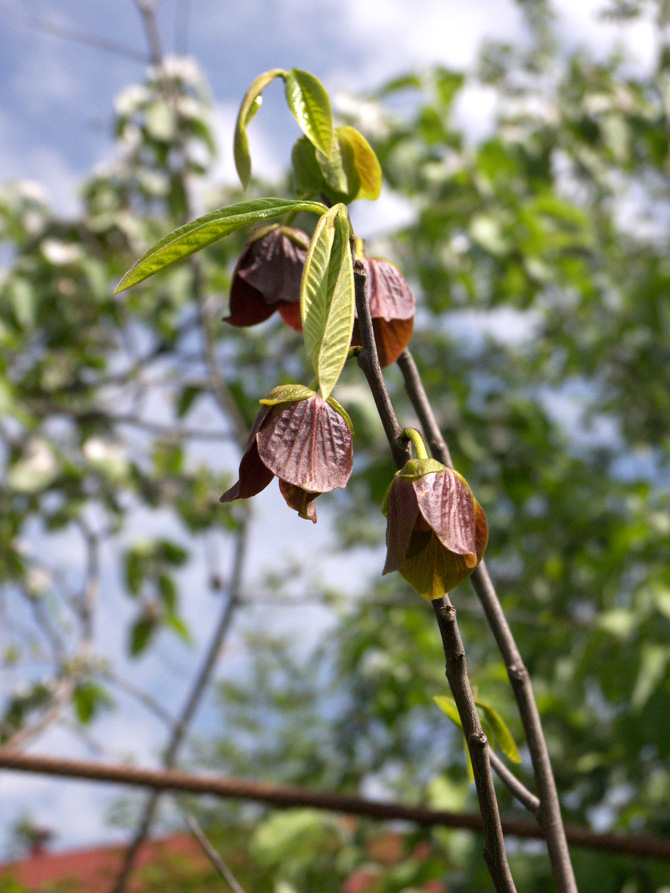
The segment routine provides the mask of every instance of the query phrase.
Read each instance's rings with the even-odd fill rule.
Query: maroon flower
[[[368,299],[380,364],[383,368],[394,363],[410,341],[412,335],[415,309],[415,299],[406,281],[398,269],[391,262],[378,258],[361,258],[361,262],[366,272]],[[362,346],[359,323],[355,320],[351,345]]]
[[[258,230],[247,243],[235,267],[231,289],[229,314],[223,321],[239,327],[250,326],[265,321],[276,309],[293,328],[302,331],[299,302],[301,277],[309,245],[309,237],[299,229],[281,226],[275,224]]]
[[[397,570],[427,600],[440,598],[469,575],[483,558],[488,538],[486,517],[464,478],[457,472],[432,459],[412,459],[395,476],[387,494],[383,510],[387,517],[387,556],[383,574]]]
[[[292,385],[276,388],[262,401],[263,405],[256,419],[249,438],[248,445],[240,464],[238,482],[221,497],[221,502],[227,503],[240,498],[248,498],[262,491],[277,475],[281,492],[289,506],[297,511],[300,517],[317,522],[314,499],[321,493],[345,487],[351,474],[353,458],[352,436],[348,421],[342,413],[319,395],[305,387]]]

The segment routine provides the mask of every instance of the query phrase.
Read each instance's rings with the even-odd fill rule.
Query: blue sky
[[[230,145],[235,114],[242,94],[257,74],[272,67],[299,67],[314,72],[331,92],[371,90],[392,76],[435,62],[457,68],[470,67],[483,38],[524,40],[521,17],[511,0],[479,0],[467,6],[458,0],[233,0],[227,3],[165,0],[158,15],[166,53],[186,50],[199,60],[211,86],[221,154],[220,177],[233,177]],[[31,28],[22,16],[62,29],[82,31],[120,44],[137,54],[147,53],[140,18],[131,0],[37,0],[19,5],[13,0],[0,0],[4,26],[0,42],[0,180],[33,179],[45,185],[64,215],[76,206],[76,187],[84,175],[111,156],[110,126],[114,96],[142,78],[146,63]],[[91,785],[5,775],[0,780],[0,793],[9,808],[9,822],[27,809],[48,825],[58,816],[59,847],[85,844],[109,837],[103,820],[110,797]],[[617,29],[597,21],[593,13],[602,5],[594,0],[565,0],[557,4],[560,30],[570,43],[585,41],[597,48],[607,48],[620,36]],[[292,127],[278,87],[252,126],[250,134],[256,169],[266,173],[281,169],[285,160],[270,137],[274,125]],[[143,763],[153,758],[157,727],[139,714],[129,713],[104,723],[104,739],[117,751],[134,752]],[[491,109],[485,94],[473,92],[461,113],[474,133],[485,127]],[[643,23],[629,30],[627,44],[642,64],[654,51],[650,28]],[[257,550],[272,530],[266,522],[280,502],[276,491],[268,491],[259,502],[261,522],[254,537]],[[56,731],[33,749],[66,753],[69,740]],[[305,533],[304,522],[291,518],[283,523],[282,534],[299,542]],[[141,663],[132,670],[147,684],[154,685],[161,666],[150,669]],[[211,616],[212,606],[200,600],[190,605],[196,630],[199,616]],[[328,533],[321,524],[310,533],[316,543]],[[111,626],[116,606],[106,607]],[[110,644],[111,651],[121,650],[121,642]]]

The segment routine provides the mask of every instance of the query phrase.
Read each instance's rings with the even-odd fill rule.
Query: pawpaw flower
[[[410,459],[395,476],[385,498],[383,511],[387,518],[387,555],[383,574],[397,570],[427,600],[440,598],[469,576],[482,559],[489,538],[485,514],[464,478],[457,471],[429,458]]]
[[[251,431],[247,447],[240,464],[238,482],[221,496],[220,502],[226,503],[242,498],[252,497],[266,488],[275,476],[279,479],[280,490],[289,507],[298,511],[300,517],[316,522],[315,498],[321,493],[345,487],[352,471],[353,455],[351,424],[346,413],[332,397],[326,401],[317,393],[300,384],[277,387],[261,401],[262,406]]]
[[[223,321],[235,326],[242,327],[254,325],[268,319],[276,309],[289,325],[301,332],[300,311],[300,283],[309,245],[309,238],[302,230],[275,224],[257,230],[246,244],[234,270],[231,288],[229,314]]]
[[[412,335],[415,310],[415,299],[406,281],[398,269],[391,262],[378,258],[361,258],[360,262],[363,266],[366,274],[368,299],[380,365],[384,367],[394,363],[408,344]],[[355,319],[352,340],[352,346],[362,346],[359,322]]]

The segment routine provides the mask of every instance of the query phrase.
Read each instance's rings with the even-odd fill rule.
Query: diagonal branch
[[[545,836],[554,875],[559,893],[578,893],[566,840],[557,791],[539,714],[532,690],[532,684],[484,562],[474,569],[470,579],[483,607],[488,622],[504,660],[523,723],[541,806],[535,811]],[[445,464],[451,464],[451,459],[425,391],[420,375],[410,351],[406,349],[397,361],[404,378],[406,390],[415,409],[435,457]]]
[[[434,609],[444,648],[447,678],[457,706],[471,759],[483,825],[485,843],[484,858],[498,893],[514,893],[515,887],[507,861],[500,817],[491,771],[487,739],[482,729],[467,675],[465,655],[456,619],[456,613],[446,594],[442,600],[433,601]],[[401,430],[394,412],[379,363],[367,295],[366,276],[362,264],[356,262],[354,270],[356,305],[363,347],[358,359],[372,391],[396,465],[402,468],[407,458],[407,445],[402,443]]]

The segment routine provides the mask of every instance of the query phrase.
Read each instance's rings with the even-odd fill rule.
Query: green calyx
[[[312,398],[317,395],[315,391],[301,384],[290,384],[275,387],[263,398],[259,400],[260,404],[271,406],[286,402],[299,401]]]
[[[447,467],[437,460],[430,458],[419,458],[408,460],[401,470],[396,473],[395,477],[400,477],[412,480],[417,480],[423,476],[430,473],[443,473]]]

